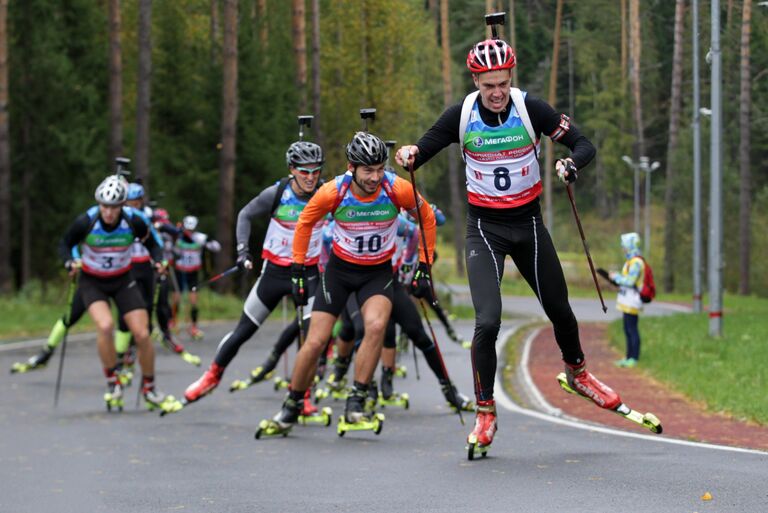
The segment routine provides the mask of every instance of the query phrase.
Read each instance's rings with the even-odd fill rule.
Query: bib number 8
[[[493,170],[494,178],[494,185],[498,191],[504,191],[508,190],[511,186],[511,179],[509,175],[510,173],[508,169],[503,167],[498,167]]]
[[[380,250],[382,243],[382,239],[380,235],[374,234],[368,239],[367,246],[368,252],[374,253]],[[363,236],[359,236],[354,239],[358,246],[356,251],[360,254],[364,252],[366,244]]]

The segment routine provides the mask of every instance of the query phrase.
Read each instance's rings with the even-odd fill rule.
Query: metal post
[[[634,178],[634,232],[639,234],[640,230],[640,175],[639,166],[633,164]]]
[[[711,108],[712,112],[711,127],[711,151],[710,166],[711,170],[710,187],[710,220],[708,250],[708,273],[710,306],[709,307],[709,334],[713,337],[720,337],[722,333],[722,312],[723,308],[722,299],[722,252],[722,159],[721,142],[722,132],[722,108],[721,104],[722,90],[720,36],[720,0],[711,0]]]
[[[700,100],[699,51],[699,44],[698,40],[699,32],[698,6],[699,0],[693,0],[692,4],[693,72],[693,238],[693,259],[692,263],[693,271],[693,313],[702,313],[702,279],[701,275],[702,261],[701,220],[701,161]]]
[[[650,253],[651,227],[650,228],[651,196],[651,174],[660,167],[660,163],[656,161],[649,165],[649,159],[646,155],[640,158],[640,169],[644,172],[645,186],[644,227],[644,257],[649,259]]]

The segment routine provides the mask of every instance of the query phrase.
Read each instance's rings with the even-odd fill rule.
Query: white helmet
[[[184,229],[190,231],[194,231],[198,225],[198,218],[194,216],[188,215],[183,218],[182,224]]]
[[[95,192],[94,198],[100,204],[112,206],[119,205],[125,202],[127,198],[128,184],[124,178],[116,175],[110,175],[100,183]]]

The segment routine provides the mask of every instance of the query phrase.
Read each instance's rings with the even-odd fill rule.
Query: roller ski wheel
[[[469,461],[474,460],[476,456],[482,456],[483,458],[487,457],[488,450],[490,449],[490,445],[483,445],[478,443],[477,437],[473,435],[469,435],[468,439],[467,450],[467,457]]]
[[[407,376],[407,367],[404,365],[398,365],[400,366],[396,366],[394,374],[395,377],[402,378],[406,378]]]
[[[393,393],[389,398],[385,398],[380,391],[378,401],[378,406],[385,407],[389,406],[394,407],[401,407],[405,410],[408,410],[410,405],[408,393]]]
[[[382,413],[377,413],[372,416],[363,416],[358,422],[348,422],[343,414],[339,417],[337,427],[337,433],[339,437],[343,437],[348,431],[373,431],[376,436],[380,434],[383,428],[385,417]]]
[[[46,346],[37,354],[31,357],[26,362],[15,362],[12,366],[10,372],[13,374],[17,373],[21,374],[36,370],[40,370],[46,367],[48,361],[53,354],[53,350]]]
[[[168,414],[176,413],[182,410],[195,401],[190,401],[185,398],[181,398],[180,400],[176,400],[173,396],[168,396],[174,399],[175,403],[169,404],[167,408],[160,407],[160,417],[164,417]],[[149,402],[148,404],[148,409],[152,410],[156,408],[149,408]]]
[[[314,399],[316,403],[318,403],[322,400],[328,398],[330,395],[330,390],[327,388],[320,387],[322,388],[317,388],[314,393]]]
[[[201,366],[201,359],[200,357],[189,352],[183,349],[180,353],[178,353],[182,360],[189,364],[199,367]]]
[[[124,368],[117,371],[117,378],[121,386],[124,388],[131,386],[134,377],[133,368]]]
[[[653,413],[646,413],[644,414],[632,409],[622,402],[617,406],[609,410],[643,427],[656,434],[660,434],[664,431],[660,421]],[[594,402],[589,398],[579,393],[570,386],[567,379],[566,373],[562,372],[557,375],[558,383],[563,390],[571,394],[576,395],[590,402]]]
[[[275,377],[273,381],[273,385],[274,391],[279,391],[288,389],[290,385],[290,379],[282,379],[284,378],[277,376],[279,377]]]
[[[327,427],[331,425],[333,413],[331,407],[323,407],[322,409],[313,413],[309,414],[304,413],[298,417],[298,422],[302,425],[321,425]]]
[[[105,403],[106,409],[109,413],[114,410],[117,411],[122,412],[124,408],[123,387],[118,383],[108,385],[108,390],[103,396]]]

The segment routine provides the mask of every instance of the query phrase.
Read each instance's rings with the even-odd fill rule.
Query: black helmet
[[[324,156],[322,148],[315,143],[302,141],[298,141],[291,144],[286,153],[286,162],[289,167],[297,165],[320,164],[324,164]]]
[[[388,150],[383,140],[376,136],[367,132],[357,132],[349,143],[346,148],[346,155],[349,162],[356,165],[374,165],[386,162],[388,155]]]

